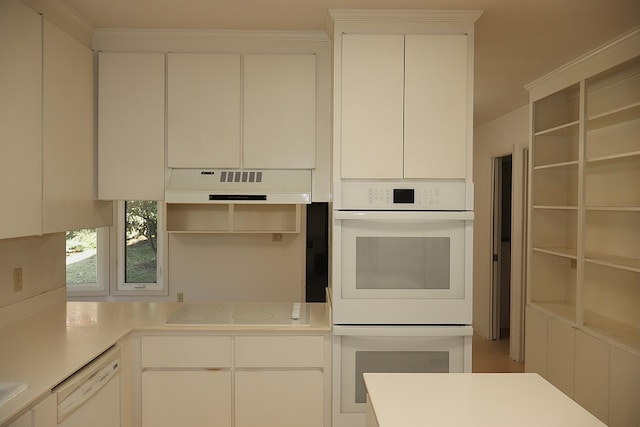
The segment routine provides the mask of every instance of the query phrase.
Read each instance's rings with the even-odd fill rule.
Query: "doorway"
[[[509,339],[510,333],[511,303],[511,294],[512,224],[512,154],[493,158],[493,215],[492,262],[491,311],[491,340]]]

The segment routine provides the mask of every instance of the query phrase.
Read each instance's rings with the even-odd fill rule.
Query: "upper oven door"
[[[334,213],[334,260],[333,291],[335,323],[356,324],[468,324],[471,319],[471,266],[472,212],[398,212],[343,211]]]

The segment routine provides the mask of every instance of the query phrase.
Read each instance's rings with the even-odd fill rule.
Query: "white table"
[[[364,379],[368,393],[367,406],[367,427],[484,426],[496,427],[501,426],[540,426],[577,427],[606,426],[602,422],[539,375],[530,373],[480,373],[410,374],[364,373]]]

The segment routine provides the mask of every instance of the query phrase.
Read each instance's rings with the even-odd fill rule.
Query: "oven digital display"
[[[393,189],[393,204],[414,204],[415,200],[414,189]]]

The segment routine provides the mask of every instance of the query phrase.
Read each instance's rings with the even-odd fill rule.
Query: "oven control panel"
[[[370,182],[353,181],[355,182],[342,182],[340,199],[342,206],[336,209],[387,210],[449,210],[460,211],[473,209],[468,203],[472,198],[468,199],[471,184],[460,182]]]

